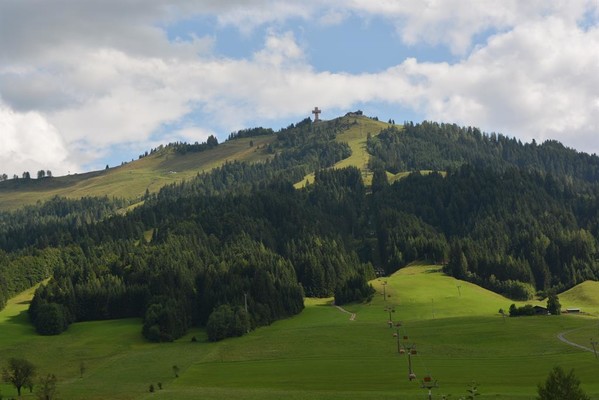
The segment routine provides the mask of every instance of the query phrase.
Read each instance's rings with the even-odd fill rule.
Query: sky
[[[1,0],[0,5],[0,174],[21,175],[25,171],[51,170],[54,176],[118,166],[159,145],[175,141],[202,142],[211,134],[223,142],[232,131],[259,126],[278,129],[308,117],[316,105],[322,110],[321,119],[331,119],[358,109],[370,116],[397,122],[431,120],[469,126],[517,137],[524,142],[554,139],[580,151],[599,154],[599,0],[279,0],[180,0],[174,3],[160,0]]]

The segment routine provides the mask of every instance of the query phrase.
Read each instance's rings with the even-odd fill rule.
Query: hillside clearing
[[[370,185],[372,177],[372,174],[368,167],[370,156],[366,148],[367,139],[369,135],[375,136],[383,129],[391,125],[387,123],[378,121],[362,116],[354,116],[350,117],[341,117],[351,124],[349,128],[337,134],[336,141],[347,143],[351,149],[352,153],[349,157],[338,162],[332,167],[338,169],[353,166],[361,170],[365,184]],[[315,173],[310,173],[294,185],[297,188],[301,188],[309,184],[314,182]]]

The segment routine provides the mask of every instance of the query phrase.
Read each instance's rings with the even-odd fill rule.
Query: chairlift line
[[[409,337],[405,331],[405,327],[399,321],[396,325],[396,332],[392,334],[392,337],[396,339],[397,343],[397,350],[399,355],[407,354],[408,362],[408,379],[410,382],[417,379],[417,376],[413,368],[412,357],[418,355],[418,351],[414,343],[408,343]],[[428,390],[428,399],[432,400],[432,389],[438,387],[438,381],[432,377],[426,366],[425,367],[420,358],[420,362],[427,373],[420,381],[420,387]],[[403,332],[400,331],[401,328]]]

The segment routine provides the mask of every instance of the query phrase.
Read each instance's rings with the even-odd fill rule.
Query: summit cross
[[[312,112],[314,115],[314,121],[315,123],[319,121],[319,115],[321,112],[321,110],[317,107],[316,106]]]

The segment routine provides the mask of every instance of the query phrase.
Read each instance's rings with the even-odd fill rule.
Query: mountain
[[[242,334],[254,328],[301,312],[303,295],[319,297],[335,296],[338,303],[367,299],[372,295],[367,282],[380,274],[388,275],[416,260],[443,265],[444,272],[521,301],[550,290],[562,291],[583,281],[599,279],[598,247],[599,211],[598,157],[570,150],[555,142],[525,144],[501,135],[482,133],[474,128],[428,122],[398,126],[354,113],[315,124],[307,119],[275,132],[260,127],[235,133],[225,143],[175,144],[152,150],[138,160],[121,167],[84,176],[66,189],[72,199],[53,197],[46,203],[0,214],[0,300],[50,276],[54,278],[38,289],[30,309],[31,318],[40,333],[55,334],[67,328],[71,322],[126,317],[142,317],[144,337],[158,341],[177,339],[192,326],[206,326],[214,339]],[[3,182],[8,197],[20,192],[25,198],[35,185],[49,197],[55,193],[41,190],[59,177],[34,182]],[[110,188],[122,190],[123,198],[91,197],[92,193],[108,194]],[[78,200],[75,187],[82,189],[86,196]],[[123,183],[127,176],[137,176],[128,186]]]

